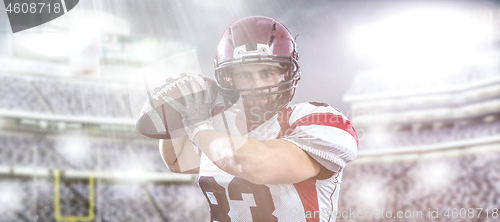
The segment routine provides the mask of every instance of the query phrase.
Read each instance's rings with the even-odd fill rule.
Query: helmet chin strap
[[[219,87],[219,94],[221,94],[223,98],[224,104],[226,106],[226,110],[227,109],[234,105],[240,98],[240,94],[239,90],[236,89],[224,88]]]

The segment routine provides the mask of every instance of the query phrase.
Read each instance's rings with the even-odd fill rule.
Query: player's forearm
[[[165,139],[159,141],[159,148],[160,154],[166,165],[169,170],[176,173],[198,173],[199,163],[199,157],[194,151],[191,143],[187,137],[181,137],[183,138],[170,139],[172,140]]]
[[[269,140],[261,141],[251,138],[233,135],[229,138],[228,134],[212,130],[205,130],[198,133],[195,137],[195,144],[200,144],[198,147],[209,157],[211,161],[221,169],[237,177],[243,178],[255,184],[269,184],[296,183],[315,176],[320,172],[320,165],[301,149],[291,142],[284,140]]]
[[[202,150],[213,163],[223,170],[235,176],[243,178],[253,182],[263,175],[263,163],[266,162],[266,158],[269,158],[271,154],[269,148],[261,141],[251,138],[228,134],[213,130],[205,130],[199,132],[194,139],[195,144]]]

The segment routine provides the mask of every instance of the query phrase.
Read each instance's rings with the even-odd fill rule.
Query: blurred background
[[[339,211],[373,212],[336,220],[345,221],[497,221],[500,204],[500,94],[499,54],[500,44],[500,7],[497,1],[386,1],[353,0],[349,1],[211,0],[148,0],[142,1],[80,0],[79,4],[65,15],[37,27],[13,34],[4,7],[0,12],[0,221],[208,221],[209,213],[205,198],[197,186],[197,175],[170,174],[158,154],[158,141],[141,136],[135,129],[135,120],[144,100],[133,89],[139,78],[149,72],[176,75],[180,72],[200,72],[213,79],[213,62],[217,42],[223,30],[232,22],[245,16],[260,15],[272,17],[283,23],[297,39],[302,75],[293,103],[313,101],[326,102],[339,109],[350,118],[359,136],[358,158],[345,168],[340,194]],[[392,212],[392,217],[400,210],[404,218],[382,218],[374,212]],[[429,218],[428,212],[439,209],[439,218]],[[483,208],[481,215],[476,208]]]

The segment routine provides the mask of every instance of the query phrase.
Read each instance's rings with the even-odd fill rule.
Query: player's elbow
[[[165,164],[165,165],[168,169],[169,170],[174,173],[183,173],[185,172],[181,171],[181,167],[179,165],[178,159],[176,158],[174,159],[170,158],[166,158],[166,156],[162,153],[161,152],[162,156],[161,154],[162,159]]]
[[[199,167],[195,167],[187,169],[182,170],[180,166],[177,164],[170,165],[166,164],[167,168],[173,173],[188,174],[198,174],[199,172]]]
[[[174,173],[181,173],[180,166],[179,168],[178,164],[169,164],[165,162],[168,169],[169,170]]]

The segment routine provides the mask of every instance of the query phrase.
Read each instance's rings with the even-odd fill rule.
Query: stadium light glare
[[[64,58],[71,54],[82,50],[89,45],[98,43],[102,33],[112,33],[126,35],[130,33],[130,25],[124,20],[110,14],[100,12],[84,10],[73,10],[72,12],[55,20],[35,28],[32,32],[14,36],[15,45],[25,53],[29,53],[51,58]]]
[[[14,42],[15,46],[19,49],[23,51],[38,55],[42,55],[46,57],[53,58],[62,58],[68,56],[68,50],[69,42],[67,33],[60,32],[56,32],[51,29],[40,30],[40,33],[32,34],[25,34],[16,36]],[[43,44],[40,43],[43,42]]]
[[[420,173],[421,181],[423,181],[425,187],[433,189],[437,189],[441,188],[445,186],[452,180],[453,176],[453,172],[450,168],[450,166],[443,162],[437,162],[435,163],[431,163],[427,164],[422,168]]]
[[[65,158],[73,163],[79,164],[83,163],[90,158],[90,154],[89,145],[88,139],[80,136],[70,136],[66,139],[56,141],[55,149]]]
[[[148,172],[144,167],[136,161],[132,160],[128,158],[121,158],[120,162],[118,167],[119,171],[115,170],[108,172],[109,176],[118,180],[122,180],[129,181],[133,183],[141,183],[149,181],[149,179],[145,176]]]
[[[119,169],[123,169],[125,172],[134,173],[142,173],[146,171],[144,167],[136,161],[133,161],[127,158],[123,158],[121,161],[121,167],[119,167]]]
[[[0,183],[0,215],[4,215],[10,212],[19,211],[17,210],[22,210],[23,206],[23,199],[25,199],[25,194],[21,189],[20,185],[15,183],[3,182],[4,183]]]
[[[380,180],[374,180],[371,182],[364,181],[363,185],[359,188],[358,196],[358,200],[359,200],[368,207],[378,207],[382,206],[382,202],[386,197],[386,193],[382,188],[383,186],[381,182],[379,182],[383,180],[378,179]]]
[[[444,8],[419,7],[414,9],[399,12],[386,17],[374,23],[353,30],[351,37],[351,43],[355,51],[362,56],[370,57],[377,68],[383,70],[379,73],[391,78],[408,77],[429,78],[450,73],[459,69],[473,58],[478,50],[483,49],[492,43],[493,27],[489,22],[478,19],[470,13]]]
[[[377,127],[375,126],[370,129],[366,136],[367,136],[371,145],[375,147],[372,148],[385,148],[389,142],[389,137],[390,133],[388,132],[387,132],[386,128],[382,127]]]
[[[44,120],[40,120],[39,123],[39,125],[42,129],[46,129],[48,126],[48,121]]]
[[[130,34],[130,28],[128,23],[123,20],[109,14],[105,13],[90,11],[81,10],[73,16],[68,18],[70,26],[69,31],[69,36],[72,43],[77,44],[81,47],[91,44],[95,44],[100,41],[101,34],[106,33],[126,35]]]

